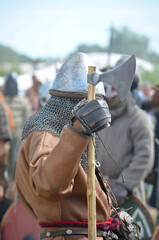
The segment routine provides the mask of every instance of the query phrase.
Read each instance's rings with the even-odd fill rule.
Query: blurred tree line
[[[23,72],[21,68],[20,64],[28,63],[33,66],[34,70],[35,69],[37,64],[47,62],[49,63],[53,61],[49,58],[43,59],[42,58],[34,59],[23,54],[21,54],[17,52],[11,48],[3,45],[0,45],[0,76],[5,76],[8,72],[12,71],[16,71],[18,74],[22,74]]]
[[[150,41],[148,37],[131,31],[129,28],[125,27],[118,29],[111,27],[110,30],[110,37],[109,41],[108,46],[104,46],[104,47],[97,44],[90,45],[86,44],[80,44],[75,51],[70,54],[71,55],[76,52],[83,52],[87,53],[96,52],[108,52],[109,54],[114,53],[125,54],[130,55],[134,54],[139,58],[149,61],[153,64],[154,64],[155,68],[154,72],[143,72],[144,78],[149,78],[151,82],[155,82],[157,80],[153,80],[158,77],[159,73],[159,68],[158,70],[159,62],[159,56],[156,52],[151,50],[150,45]],[[24,55],[20,54],[8,47],[6,47],[2,45],[0,45],[0,76],[4,76],[8,70],[8,66],[7,64],[11,64],[9,66],[12,66],[12,69],[20,73],[19,63],[29,62],[33,65],[35,61],[37,61],[36,59],[32,59]],[[45,61],[45,59],[39,60],[38,58],[38,63],[40,61]]]
[[[153,86],[154,85],[159,85],[159,68],[157,67],[152,71],[141,71],[141,76],[142,82],[151,82]]]
[[[0,76],[4,76],[10,71],[15,71],[19,74],[21,74],[21,70],[19,66],[20,63],[30,62],[30,58],[24,55],[17,53],[16,51],[9,47],[3,46],[5,45],[0,45]]]
[[[154,64],[159,64],[159,54],[156,53],[150,49],[150,41],[148,37],[143,35],[132,32],[131,30],[126,27],[124,27],[120,29],[116,29],[112,27],[110,30],[110,39],[108,45],[109,46],[103,47],[96,44],[92,45],[83,44],[79,45],[75,51],[76,52],[77,52],[81,51],[86,53],[97,52],[104,52],[124,54],[131,55],[135,54],[138,57],[142,59],[147,60]]]
[[[150,81],[153,85],[158,84],[159,80],[158,81],[159,71],[159,54],[151,50],[150,45],[150,41],[148,37],[141,34],[138,34],[133,32],[129,29],[126,27],[124,27],[120,29],[116,29],[112,27],[111,26],[110,33],[110,37],[108,45],[109,46],[103,47],[96,44],[94,45],[80,44],[75,51],[76,52],[83,52],[87,53],[96,52],[106,52],[110,54],[113,53],[117,53],[122,54],[131,55],[135,54],[136,56],[137,57],[150,62],[154,65],[154,71],[148,72],[150,71],[145,71],[143,70],[141,71],[142,81]]]
[[[14,63],[27,62],[31,59],[30,58],[24,55],[18,53],[9,47],[3,46],[5,45],[0,45],[0,63],[6,63],[4,62],[8,63],[6,62]]]

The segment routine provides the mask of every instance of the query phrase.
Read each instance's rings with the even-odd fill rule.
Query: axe
[[[88,101],[95,99],[95,86],[100,82],[104,82],[110,84],[117,92],[122,102],[125,99],[127,94],[130,89],[132,82],[134,78],[136,67],[136,59],[134,55],[130,56],[127,61],[115,68],[104,73],[96,73],[96,68],[93,66],[89,66],[88,69],[87,81],[88,83]],[[87,183],[87,192],[88,214],[88,239],[91,240],[96,240],[96,205],[95,182],[95,151],[94,147],[95,139],[95,134],[90,140],[90,141],[87,148],[87,174],[88,178]]]

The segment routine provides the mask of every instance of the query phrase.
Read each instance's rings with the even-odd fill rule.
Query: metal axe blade
[[[104,73],[96,73],[88,74],[87,79],[88,83],[90,83],[94,85],[96,85],[100,82],[107,83],[111,85],[117,92],[119,96],[122,101],[124,100],[132,84],[132,82],[134,78],[136,67],[136,59],[135,55],[130,56],[127,61],[115,68]]]

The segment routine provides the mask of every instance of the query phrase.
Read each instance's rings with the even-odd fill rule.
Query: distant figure
[[[6,102],[1,92],[0,93],[0,101],[4,103],[5,106],[8,114],[10,126],[11,132],[14,132],[15,126],[15,125],[12,112],[10,108]]]
[[[8,158],[10,146],[9,142],[11,139],[11,133],[7,111],[3,102],[0,101],[0,223],[6,210],[9,206],[10,205],[6,198],[5,197],[5,192],[7,185],[5,179],[5,171],[7,167],[8,163]]]
[[[152,102],[153,110],[154,112],[158,112],[159,110],[159,85],[157,85],[153,87],[154,93],[152,97]]]
[[[36,113],[38,111],[39,107],[39,97],[38,92],[42,84],[38,79],[36,75],[33,75],[32,78],[33,85],[27,90],[26,95],[28,97],[31,104],[32,109],[32,113]]]
[[[30,117],[31,113],[31,107],[29,102],[27,98],[25,97],[18,96],[18,89],[17,76],[16,72],[11,72],[6,76],[4,88],[3,93],[6,103],[8,104],[12,112],[13,117],[15,125],[15,130],[14,130],[12,139],[11,144],[10,154],[8,167],[9,181],[12,181],[14,178],[15,163],[16,163],[17,154],[19,147],[21,139],[21,135],[23,126],[26,120]]]
[[[140,96],[142,100],[142,104],[147,101],[153,100],[152,99],[152,98],[154,91],[152,88],[152,84],[151,83],[147,81],[148,82],[144,82],[140,91],[139,92],[139,96]]]
[[[157,196],[159,196],[159,194],[156,192],[159,191],[158,186],[159,182],[156,182],[159,180],[157,180],[159,176],[159,85],[158,85],[154,87],[154,94],[152,98],[152,112],[155,118],[155,156],[153,169],[151,173],[149,175],[149,179],[148,177],[149,183],[153,184],[153,190],[149,200],[149,203],[152,207],[157,208],[155,207],[159,208],[158,200],[159,202],[159,200]]]
[[[147,114],[152,123],[155,125],[155,119],[152,109],[152,102],[154,91],[154,90],[151,83],[149,82],[145,82],[142,87],[142,88],[139,92],[139,94],[141,98],[142,102],[141,107]]]
[[[136,73],[131,87],[131,91],[132,95],[135,100],[136,103],[140,108],[142,104],[141,96],[140,98],[138,87],[139,89],[139,77]]]

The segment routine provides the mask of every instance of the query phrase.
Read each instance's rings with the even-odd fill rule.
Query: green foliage
[[[15,63],[13,64],[23,62],[29,62],[30,60],[30,58],[25,56],[26,55],[19,54],[15,51],[8,47],[1,45],[0,46],[0,63],[10,62],[11,63]]]
[[[5,65],[0,65],[0,76],[5,76],[9,73],[8,72],[14,71],[18,74],[22,74],[22,70],[21,72],[19,65],[18,67],[18,64],[10,64],[9,66]]]
[[[108,51],[110,53],[112,52],[117,53],[130,55],[134,54],[138,57],[142,59],[147,60],[153,63],[154,64],[159,64],[159,55],[152,51],[150,51],[150,47],[149,46],[150,42],[149,38],[141,34],[138,34],[133,32],[129,29],[126,27],[124,27],[120,29],[111,28],[111,32],[110,41],[107,47],[102,47],[96,44],[97,45],[92,45],[82,44],[78,46],[74,53],[79,51],[87,53],[94,52],[104,52]]]
[[[146,82],[148,81],[152,83],[152,85],[158,85],[159,83],[159,68],[156,68],[152,71],[143,71],[145,70],[141,71],[141,76],[142,82]]]
[[[148,60],[157,65],[159,64],[159,55],[153,52],[150,52],[148,56]]]
[[[123,27],[121,30],[113,29],[112,35],[113,33],[112,40],[112,52],[127,54],[131,54],[129,55],[136,54],[134,55],[144,58],[142,59],[146,59],[148,54],[149,40],[146,36],[140,35],[135,33],[131,31],[126,27]]]
[[[105,52],[106,50],[106,48],[104,48],[96,44],[92,45],[82,44],[78,46],[76,52],[82,52],[86,53],[97,52]]]

